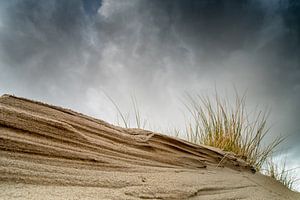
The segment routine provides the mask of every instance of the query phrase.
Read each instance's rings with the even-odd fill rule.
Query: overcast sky
[[[296,0],[146,0],[55,0],[48,1],[28,0],[11,0],[9,1],[0,1],[0,94],[9,93],[66,107],[111,122],[116,121],[116,111],[104,93],[112,97],[124,112],[131,109],[130,95],[135,95],[139,103],[142,114],[156,127],[183,127],[184,122],[181,99],[185,91],[211,95],[216,87],[221,95],[233,95],[233,86],[241,93],[247,91],[247,102],[250,107],[257,105],[272,108],[269,123],[272,127],[270,134],[271,138],[281,134],[288,137],[283,147],[288,150],[289,166],[300,166],[300,125],[300,3]]]

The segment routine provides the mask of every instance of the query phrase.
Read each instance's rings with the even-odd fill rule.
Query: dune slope
[[[300,199],[298,194],[287,189],[279,183],[254,171],[247,163],[231,154],[211,147],[195,145],[179,139],[140,129],[124,129],[67,109],[4,94],[0,99],[0,198],[9,199]]]

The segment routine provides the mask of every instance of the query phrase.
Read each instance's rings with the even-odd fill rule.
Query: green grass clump
[[[259,170],[268,157],[269,157],[276,146],[281,143],[283,139],[279,137],[275,139],[267,145],[263,146],[262,142],[269,130],[269,129],[266,125],[268,114],[266,111],[259,111],[249,115],[246,110],[245,102],[245,95],[241,97],[236,93],[235,104],[231,105],[227,99],[220,99],[216,93],[215,98],[211,98],[198,95],[195,96],[187,95],[187,100],[186,106],[191,114],[193,116],[186,126],[186,132],[188,140],[194,143],[207,145],[219,148],[225,151],[229,151],[234,153],[239,157],[243,159],[258,170]]]

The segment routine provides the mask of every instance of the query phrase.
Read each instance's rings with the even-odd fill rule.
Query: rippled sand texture
[[[140,129],[129,129],[121,128],[67,109],[4,94],[0,99],[0,199],[208,199],[300,199],[299,195],[287,189],[279,183],[254,171],[248,164],[232,155],[211,147],[195,145],[179,139]]]

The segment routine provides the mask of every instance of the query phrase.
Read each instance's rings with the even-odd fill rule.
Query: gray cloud
[[[119,102],[124,110],[130,106],[130,93],[135,93],[146,115],[161,125],[182,123],[180,96],[185,91],[195,91],[210,94],[216,84],[221,93],[230,93],[233,84],[241,91],[248,90],[248,98],[250,107],[258,104],[272,107],[270,122],[274,124],[272,134],[290,135],[285,143],[291,148],[290,155],[296,158],[300,151],[297,144],[300,138],[299,120],[300,106],[300,64],[299,59],[300,51],[299,2],[291,0],[281,1],[249,0],[226,1],[216,0],[205,1],[191,0],[187,1],[175,0],[113,0],[83,0],[56,0],[50,1],[15,0],[0,2],[0,91],[37,99],[72,108],[110,121],[114,120],[114,110],[102,92],[103,90]],[[295,162],[299,164],[299,158]]]

